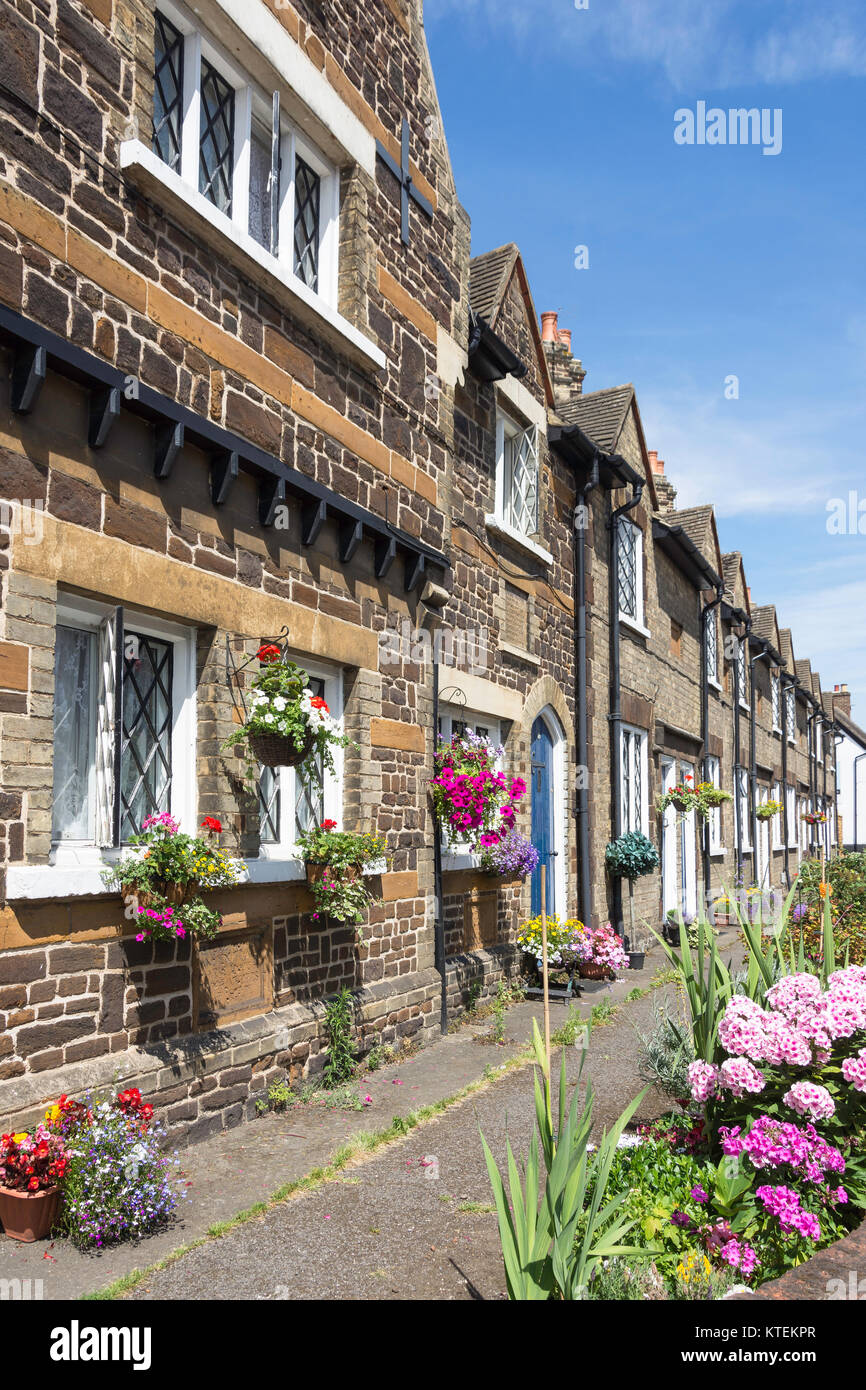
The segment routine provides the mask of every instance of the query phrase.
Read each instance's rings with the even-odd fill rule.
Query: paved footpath
[[[479,1123],[498,1155],[503,1151],[506,1122],[519,1152],[526,1148],[532,1117],[531,1069],[509,1072],[442,1114],[310,1194],[301,1195],[190,1253],[148,1278],[128,1296],[160,1298],[463,1298],[472,1296],[473,1270],[487,1298],[502,1296],[502,1285],[495,1217],[460,1207],[470,1202],[489,1206],[491,1195],[478,1136]],[[383,1130],[397,1117],[453,1096],[525,1050],[541,1002],[531,1000],[507,1011],[504,1046],[490,1043],[491,1020],[464,1027],[403,1061],[359,1080],[359,1095],[373,1098],[363,1112],[334,1111],[310,1104],[256,1120],[182,1152],[180,1217],[170,1228],[136,1244],[122,1245],[98,1254],[79,1253],[65,1240],[24,1245],[0,1236],[0,1278],[42,1279],[44,1299],[79,1298],[162,1261],[178,1249],[317,1168],[360,1133]],[[651,996],[625,1005],[614,1021],[595,1033],[588,1065],[598,1092],[600,1121],[611,1120],[640,1088],[633,1023],[645,1026],[658,990]],[[663,960],[656,950],[643,972],[581,999],[581,1015],[606,998],[617,1004],[636,984],[646,987]],[[568,1015],[563,1004],[551,1006],[554,1031]],[[569,1049],[569,1077],[576,1080],[580,1054]],[[438,1171],[421,1163],[429,1153],[438,1159]]]

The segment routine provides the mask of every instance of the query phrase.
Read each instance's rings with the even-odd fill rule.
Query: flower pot
[[[643,970],[645,963],[645,952],[636,952],[629,952],[629,968],[632,970]]]
[[[610,979],[611,975],[608,966],[595,961],[580,961],[577,965],[578,974],[583,979],[599,981]]]
[[[248,740],[253,758],[262,765],[270,767],[289,766],[298,766],[307,760],[315,745],[315,733],[309,729],[301,744],[297,745],[293,739],[279,734],[250,734]]]
[[[332,869],[330,865],[325,863],[307,862],[305,866],[307,883],[311,887],[321,881],[324,876],[326,870]],[[345,868],[339,874],[340,881],[354,881],[361,871],[359,866],[352,865]],[[337,877],[333,872],[331,877]]]
[[[7,1236],[20,1242],[29,1243],[46,1238],[57,1218],[62,1194],[58,1187],[51,1187],[35,1193],[0,1187],[0,1221]]]

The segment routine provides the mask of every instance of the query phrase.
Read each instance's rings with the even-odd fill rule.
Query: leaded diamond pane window
[[[86,841],[94,838],[93,751],[95,722],[95,634],[89,631],[58,625],[56,634],[55,663],[53,792],[53,841]]]
[[[529,536],[535,534],[538,528],[538,465],[537,432],[534,428],[504,436],[504,492],[506,511],[506,520],[522,534]]]
[[[320,232],[321,178],[299,155],[295,162],[295,200],[294,239],[295,273],[314,292],[318,292]]]
[[[296,770],[295,805],[295,829],[298,834],[320,824],[324,818],[324,783],[325,771],[322,759],[320,755],[314,760],[308,760],[304,766]],[[324,697],[325,680],[310,678],[309,687],[315,696]]]
[[[772,716],[773,728],[777,730],[780,726],[781,711],[780,702],[780,680],[779,676],[774,674],[771,678]]]
[[[249,228],[250,235],[266,250],[271,250],[271,225],[272,203],[271,174],[271,136],[256,122],[253,126],[250,147]]]
[[[125,632],[121,757],[121,840],[126,843],[132,835],[138,833],[144,820],[150,815],[169,811],[172,774],[172,708],[173,644],[139,634]]]
[[[709,679],[713,680],[717,679],[717,622],[714,610],[709,617],[706,628],[706,659],[707,675]]]
[[[637,529],[627,521],[621,519],[618,524],[618,591],[619,611],[626,616],[638,621],[638,552]]]
[[[201,59],[201,93],[200,190],[221,212],[231,216],[234,136],[234,90],[207,60]]]
[[[278,844],[280,839],[281,808],[280,801],[280,780],[278,768],[262,767],[259,783],[259,808],[260,840],[262,844]]]
[[[153,150],[171,169],[176,171],[180,168],[184,37],[162,14],[157,11],[155,15],[153,117]]]
[[[745,702],[747,691],[746,647],[744,641],[741,641],[738,648],[737,657],[738,685],[738,694],[740,701]]]

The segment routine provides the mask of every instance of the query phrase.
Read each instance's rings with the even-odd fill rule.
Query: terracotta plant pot
[[[53,1187],[34,1193],[0,1187],[0,1221],[7,1237],[29,1244],[47,1237],[57,1218],[61,1200],[60,1188]]]
[[[270,734],[250,734],[248,739],[251,752],[256,761],[267,767],[297,766],[307,760],[315,745],[315,735],[311,729],[300,746],[296,745],[294,740],[282,735]]]
[[[606,980],[611,977],[608,967],[603,964],[593,961],[580,961],[577,966],[579,977],[589,980]]]
[[[326,870],[332,867],[328,864],[312,862],[307,862],[305,867],[308,887],[321,881]],[[355,881],[361,872],[360,866],[348,866],[340,872],[340,881]]]

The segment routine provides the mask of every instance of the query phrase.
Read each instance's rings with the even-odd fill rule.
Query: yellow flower
[[[55,1105],[46,1110],[45,1117],[46,1122],[52,1123],[58,1119],[61,1113],[59,1105]]]
[[[28,1132],[24,1131],[13,1135],[13,1141],[17,1144],[19,1144],[26,1140],[29,1136]]]

